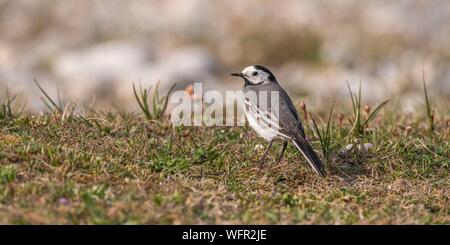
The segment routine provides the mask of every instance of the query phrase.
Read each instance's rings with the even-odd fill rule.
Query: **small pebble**
[[[261,150],[265,149],[264,148],[264,146],[260,144],[256,144],[258,145],[255,145],[254,149],[258,151]]]
[[[361,151],[364,149],[366,151],[367,151],[373,148],[375,146],[371,143],[366,143],[362,144],[358,144],[358,150]],[[345,148],[341,150],[341,153],[346,153],[353,149],[354,145],[355,144],[348,144],[348,145],[344,147]]]

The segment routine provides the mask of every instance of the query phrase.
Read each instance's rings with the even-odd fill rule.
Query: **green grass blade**
[[[327,123],[326,136],[328,142],[331,136],[330,134],[331,134],[330,130],[331,126],[331,120],[334,107],[335,103],[334,100],[330,110],[328,119]]]
[[[422,79],[423,85],[424,93],[426,105],[427,113],[429,117],[431,114],[431,108],[428,95],[425,79],[425,75],[423,71],[423,73]]]
[[[428,126],[430,131],[433,132],[434,130],[434,116],[431,108],[431,104],[429,98],[427,89],[426,84],[425,77],[425,73],[423,70],[423,74],[422,78],[424,93],[426,106],[428,122],[429,126]]]
[[[362,128],[364,128],[377,114],[389,101],[390,100],[387,100],[383,102],[377,106],[365,121],[362,125]]]
[[[164,97],[163,95],[163,100],[162,113],[161,113],[160,117],[161,119],[164,114],[167,108],[168,103],[170,95],[173,91],[175,89],[176,83],[174,83],[170,88],[168,92]]]
[[[63,113],[63,109],[56,104],[53,100],[46,92],[41,86],[37,80],[38,79],[34,79],[35,84],[36,84],[39,89],[43,94],[48,101],[58,112]],[[44,102],[49,109],[52,110],[53,110],[49,104]]]
[[[310,112],[310,117],[313,123],[313,128],[319,138],[320,145],[324,156],[325,157],[327,152],[325,144],[324,139],[316,122],[316,121],[311,113]]]
[[[143,91],[142,92],[142,87],[140,87],[140,95],[138,95],[134,82],[132,85],[134,95],[137,102],[141,110],[144,114],[147,119],[150,119],[150,115],[149,115],[147,98],[146,94],[147,94],[145,90]],[[142,98],[142,102],[141,100]]]
[[[153,118],[158,118],[160,113],[159,102],[159,96],[158,91],[160,82],[159,80],[156,84],[155,88],[153,92],[153,105],[152,103],[153,108],[152,115],[153,113]]]
[[[356,108],[354,96],[355,98],[355,96],[352,91],[348,82],[347,81],[347,86],[351,100],[352,101],[352,105],[354,116],[356,115]]]

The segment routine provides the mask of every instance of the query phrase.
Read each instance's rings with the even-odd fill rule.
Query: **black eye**
[[[258,71],[257,73],[256,71],[252,73],[252,76],[254,76],[258,75]]]

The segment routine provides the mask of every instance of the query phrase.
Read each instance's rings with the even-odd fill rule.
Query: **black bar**
[[[450,226],[332,226],[283,226],[278,226],[0,226],[0,244],[7,244],[3,242],[31,242],[40,241],[60,243],[64,241],[75,242],[104,242],[109,241],[118,243],[127,242],[171,242],[205,244],[219,244],[225,242],[243,242],[257,244],[263,244],[281,241],[316,242],[400,242],[413,242],[450,241]],[[227,239],[227,232],[233,231],[236,236],[240,230],[249,230],[247,236],[243,237],[244,231],[240,232],[240,239]],[[206,237],[207,232],[216,232],[213,242]],[[203,234],[205,239],[193,239],[195,234]],[[183,235],[189,235],[187,240],[183,239]],[[259,241],[255,240],[259,237]]]

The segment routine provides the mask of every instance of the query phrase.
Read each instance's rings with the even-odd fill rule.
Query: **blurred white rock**
[[[132,99],[132,83],[139,84],[145,88],[155,85],[157,81],[161,81],[159,89],[161,94],[165,93],[173,83],[177,83],[179,89],[184,89],[187,85],[196,82],[203,82],[206,89],[217,89],[221,87],[214,76],[217,66],[214,60],[205,49],[197,46],[190,46],[178,49],[159,55],[138,42],[110,42],[98,45],[81,50],[73,50],[62,54],[53,59],[52,68],[58,79],[63,84],[68,96],[74,99],[85,101],[91,99],[94,93],[98,96],[108,97],[108,92],[111,97],[123,100]]]
[[[372,149],[374,147],[372,143],[365,143],[361,144],[357,144],[357,147],[358,151],[368,151]],[[347,153],[353,150],[353,149],[355,145],[353,144],[348,144],[339,152],[342,153]]]
[[[115,79],[126,74],[134,73],[140,69],[146,61],[146,52],[142,45],[135,44],[128,42],[109,42],[86,48],[87,49],[78,49],[69,51],[61,54],[53,60],[53,70],[58,77],[64,80],[80,79],[81,80],[89,79],[108,80]]]
[[[197,81],[204,82],[205,90],[212,89],[222,90],[241,88],[241,84],[225,78],[236,68],[244,68],[249,62],[269,64],[292,97],[308,95],[319,103],[328,103],[327,99],[348,100],[347,80],[354,90],[361,79],[363,98],[370,104],[394,97],[403,103],[414,102],[415,98],[403,98],[421,92],[421,71],[425,69],[430,93],[444,98],[450,98],[450,44],[450,10],[448,0],[423,1],[419,0],[381,1],[376,0],[360,1],[308,1],[286,0],[281,2],[252,0],[244,1],[173,0],[123,1],[119,0],[101,1],[47,1],[24,0],[20,1],[0,1],[0,82],[7,82],[11,91],[18,92],[28,99],[30,107],[42,106],[38,92],[32,82],[35,76],[52,92],[56,82],[60,82],[68,95],[74,100],[90,100],[94,92],[97,98],[125,104],[132,100],[131,82],[140,83],[147,87],[161,79],[161,91],[166,90],[172,82],[178,82],[180,90]],[[285,40],[278,45],[273,45],[272,30],[276,30],[277,37],[289,37],[283,32],[306,33],[306,39],[311,35],[318,46],[318,62],[311,64],[297,54],[295,49],[287,51],[292,55],[274,63],[271,56],[264,53],[267,46],[282,50],[306,40]],[[251,50],[242,51],[244,47],[259,50],[256,54]],[[413,107],[407,104],[408,111]]]

